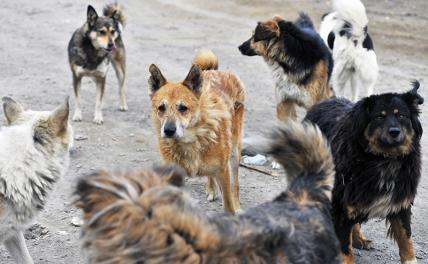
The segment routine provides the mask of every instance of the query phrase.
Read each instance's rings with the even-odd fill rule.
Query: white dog
[[[0,129],[0,242],[4,244],[16,262],[22,264],[29,264],[34,263],[25,244],[23,232],[38,212],[43,209],[48,194],[52,189],[55,182],[67,171],[69,159],[69,149],[73,140],[71,127],[68,122],[69,110],[68,100],[51,112],[26,110],[11,98],[3,97],[3,106],[8,125]]]
[[[332,81],[333,89],[343,96],[346,84],[350,82],[352,97],[354,103],[358,98],[358,94],[362,87],[366,88],[368,96],[373,94],[374,86],[378,76],[378,67],[376,55],[373,47],[373,43],[367,31],[367,27],[368,21],[365,8],[360,0],[333,0],[333,12],[323,16],[320,27],[320,35],[328,46],[332,51],[334,62],[334,66],[332,76]]]

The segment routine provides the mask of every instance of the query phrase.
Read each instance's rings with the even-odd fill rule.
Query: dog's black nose
[[[164,129],[164,134],[168,137],[172,137],[174,136],[176,131],[176,127],[174,123],[170,122],[172,123],[166,123]]]
[[[395,138],[399,136],[401,131],[400,130],[398,127],[391,127],[390,129],[389,127],[388,133],[389,133],[391,137]]]
[[[113,42],[109,42],[108,45],[109,50],[110,49],[114,47],[114,43]]]

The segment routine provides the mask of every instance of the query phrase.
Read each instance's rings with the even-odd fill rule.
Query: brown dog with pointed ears
[[[208,176],[208,200],[215,200],[215,182],[221,188],[223,202],[223,206],[226,211],[233,212],[240,210],[239,191],[239,163],[241,151],[241,144],[245,93],[243,85],[234,73],[218,71],[218,64],[217,57],[210,50],[205,50],[198,53],[188,74],[184,81],[176,82],[168,82],[157,66],[152,64],[149,70],[151,75],[149,81],[152,106],[152,117],[158,136],[161,158],[166,162],[173,162],[183,167],[190,176],[199,175]]]

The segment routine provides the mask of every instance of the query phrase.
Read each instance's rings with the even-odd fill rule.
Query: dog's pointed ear
[[[118,10],[116,10],[112,13],[111,18],[116,21],[120,21],[120,14],[116,11]]]
[[[184,170],[180,167],[174,164],[169,164],[165,165],[157,165],[153,166],[153,171],[164,179],[170,184],[179,187],[184,186],[184,180],[186,176],[186,174]]]
[[[272,20],[272,21],[263,22],[258,22],[254,34],[254,41],[258,41],[267,40],[276,37],[278,37],[280,33],[279,29],[278,24],[276,21]]]
[[[149,85],[149,94],[151,95],[159,89],[166,84],[167,80],[166,79],[163,75],[160,70],[155,64],[151,64],[149,68],[150,76],[148,81]]]
[[[66,132],[68,126],[69,108],[69,97],[67,96],[63,103],[53,110],[50,115],[48,120],[48,124],[51,130],[55,135],[59,135],[65,132]]]
[[[90,5],[88,5],[87,12],[87,23],[88,23],[90,27],[92,27],[94,26],[97,19],[98,19],[98,15],[95,9]]]
[[[2,98],[3,104],[3,109],[7,122],[8,126],[18,119],[20,115],[24,112],[24,109],[21,104],[20,104],[10,97],[6,96]]]
[[[193,64],[188,74],[183,82],[183,84],[193,91],[195,92],[199,92],[202,86],[203,79],[202,76],[202,71],[199,66]]]

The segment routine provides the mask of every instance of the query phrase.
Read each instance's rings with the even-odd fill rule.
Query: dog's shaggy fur
[[[29,264],[33,262],[25,244],[23,233],[27,226],[44,206],[49,192],[52,190],[54,183],[67,171],[69,156],[69,147],[72,143],[72,130],[68,122],[69,109],[68,100],[52,112],[45,112],[26,110],[11,98],[3,97],[3,107],[9,126],[0,128],[0,242],[4,244],[17,263]]]
[[[163,161],[176,163],[183,167],[189,176],[200,175],[209,176],[208,187],[208,200],[215,200],[215,181],[219,185],[223,196],[223,204],[226,211],[234,212],[240,209],[239,194],[239,166],[243,120],[245,90],[238,77],[232,73],[213,70],[218,68],[217,57],[209,50],[199,52],[185,80],[181,82],[168,82],[156,65],[151,65],[149,70],[151,74],[149,81],[152,106],[152,117],[158,136],[161,157]]]
[[[416,193],[421,171],[420,139],[422,135],[422,129],[419,119],[419,109],[418,105],[423,103],[423,98],[416,92],[419,87],[419,82],[414,82],[412,90],[403,94],[391,93],[376,95],[362,99],[355,105],[345,99],[331,99],[314,106],[308,113],[306,119],[316,123],[327,136],[330,141],[336,168],[336,178],[333,192],[332,213],[338,238],[339,238],[346,263],[352,263],[351,233],[353,226],[373,218],[385,218],[390,224],[389,235],[396,240],[398,244],[402,263],[416,263],[411,237],[411,209]],[[358,231],[353,233],[356,239],[363,239],[358,244],[363,245],[367,243]]]
[[[252,56],[258,55],[263,57],[266,62],[271,69],[275,80],[275,86],[277,105],[277,115],[278,119],[283,121],[289,118],[296,119],[296,105],[309,109],[312,105],[325,98],[330,97],[333,93],[329,85],[330,74],[333,68],[333,61],[330,53],[327,47],[321,38],[315,30],[311,19],[306,15],[301,13],[298,19],[293,23],[276,16],[270,20],[263,22],[259,22],[252,37],[242,44],[239,49],[243,55]]]
[[[364,5],[358,0],[333,0],[333,12],[324,15],[320,27],[320,35],[332,51],[334,62],[334,67],[332,77],[332,82],[334,90],[340,92],[342,96],[349,81],[351,88],[352,100],[357,102],[357,97],[360,90],[364,87],[367,91],[367,96],[373,94],[374,87],[378,76],[378,67],[376,54],[374,50],[372,39],[368,33],[367,27],[368,21]]]
[[[83,209],[85,224],[83,228],[84,245],[88,251],[90,263],[214,263],[340,263],[339,245],[335,235],[329,212],[334,176],[333,160],[327,143],[320,130],[314,126],[289,123],[275,135],[274,143],[269,152],[283,165],[287,173],[289,188],[273,200],[250,209],[240,215],[224,214],[208,215],[203,209],[196,206],[181,188],[184,181],[184,172],[173,166],[158,167],[151,170],[132,171],[124,174],[101,172],[81,178],[77,187],[77,206]]]
[[[81,83],[83,76],[92,77],[96,83],[96,98],[95,113],[93,123],[102,124],[104,120],[102,112],[102,108],[106,77],[110,61],[115,70],[119,85],[120,103],[120,111],[127,111],[128,107],[124,90],[126,64],[126,57],[124,44],[122,40],[121,33],[123,27],[126,21],[124,10],[121,6],[116,3],[105,6],[103,10],[103,16],[99,17],[93,6],[88,6],[87,13],[87,20],[85,24],[74,32],[68,46],[68,52],[69,62],[72,73],[75,98],[75,112],[73,118],[74,121],[82,121],[82,112],[80,104],[80,95]]]

